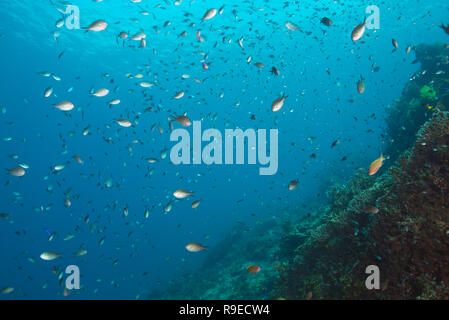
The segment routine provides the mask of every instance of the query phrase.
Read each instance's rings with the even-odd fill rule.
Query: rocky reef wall
[[[416,62],[421,62],[421,69],[412,76],[403,91],[402,95],[387,111],[387,132],[390,139],[386,152],[390,157],[390,168],[380,177],[369,176],[366,169],[360,169],[347,185],[335,185],[330,188],[331,204],[322,209],[309,236],[294,248],[295,256],[292,262],[284,265],[275,289],[272,293],[272,298],[294,299],[449,299],[449,111],[449,46],[442,44],[416,46]],[[381,286],[379,290],[367,290],[365,283],[367,276],[365,268],[370,265],[377,265],[380,270]]]
[[[395,100],[393,105],[387,109],[388,118],[386,118],[387,130],[387,134],[390,139],[384,154],[389,155],[392,160],[396,160],[403,151],[412,146],[419,128],[431,117],[434,109],[438,109],[448,111],[449,101],[449,66],[448,62],[449,56],[449,45],[438,43],[431,45],[423,44],[419,45],[415,48],[416,60],[413,62],[422,64],[420,69],[412,75],[403,90],[401,97]]]
[[[271,298],[300,299],[449,299],[449,122],[449,112],[434,110],[431,119],[420,128],[414,146],[401,155],[395,165],[391,166],[387,172],[377,179],[369,176],[364,168],[359,170],[347,186],[334,186],[330,191],[332,198],[332,204],[325,208],[322,216],[308,239],[295,250],[298,254],[293,263],[285,265]],[[364,272],[369,265],[376,265],[380,268],[381,290],[368,290],[364,284],[368,275]],[[366,213],[364,207],[375,206],[379,211],[375,213]]]

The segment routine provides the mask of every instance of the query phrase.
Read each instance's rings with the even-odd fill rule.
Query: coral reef
[[[211,299],[215,300],[232,299],[266,299],[278,275],[278,265],[272,262],[278,260],[280,239],[285,228],[289,225],[288,221],[281,221],[269,220],[265,222],[259,222],[254,228],[248,228],[242,224],[237,224],[222,241],[208,251],[208,255],[202,266],[193,273],[188,273],[176,279],[162,295],[158,292],[153,292],[148,298],[156,297],[164,299]],[[261,272],[254,274],[249,274],[245,267],[252,264],[262,267]]]
[[[415,73],[406,86],[401,97],[392,108],[388,108],[387,130],[392,142],[387,150],[394,163],[385,174],[376,179],[368,176],[364,170],[359,170],[348,185],[334,185],[328,192],[332,202],[323,209],[309,237],[298,242],[297,255],[292,262],[284,267],[271,298],[300,299],[449,299],[449,258],[447,254],[449,247],[449,170],[447,166],[449,162],[449,95],[448,64],[449,50],[446,44],[421,45],[416,48],[417,61],[421,62],[421,70]],[[381,290],[367,290],[365,283],[367,275],[365,271],[368,265],[378,265],[381,273]],[[363,208],[375,205],[377,213],[365,213]]]
[[[392,160],[396,160],[401,153],[412,145],[420,126],[432,116],[432,110],[437,109],[446,110],[449,105],[449,79],[446,77],[449,72],[449,46],[439,43],[432,45],[422,44],[417,46],[415,50],[416,56],[416,61],[421,63],[421,69],[414,74],[406,85],[400,98],[396,100],[393,106],[387,109],[388,116],[386,120],[387,126],[387,132],[391,140],[385,152]]]
[[[309,238],[298,248],[299,256],[282,273],[272,297],[282,297],[288,299],[303,299],[312,297],[318,299],[449,299],[449,257],[447,253],[449,249],[449,167],[449,112],[436,111],[431,119],[419,131],[416,142],[412,149],[404,153],[402,158],[382,176],[374,181],[366,177],[366,173],[358,172],[345,191],[339,186],[332,188],[333,201]],[[365,285],[366,276],[365,270],[368,265],[377,265],[381,272],[381,290],[368,290]],[[375,203],[380,212],[370,214],[361,212],[361,208]],[[360,186],[359,192],[355,186]]]

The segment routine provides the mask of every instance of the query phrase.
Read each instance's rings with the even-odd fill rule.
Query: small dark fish
[[[9,218],[9,214],[4,213],[0,213],[0,218],[6,220]]]
[[[290,182],[288,186],[288,190],[292,191],[293,190],[296,188],[299,182],[298,180],[294,180]]]
[[[363,94],[365,90],[365,82],[363,76],[360,76],[360,80],[356,82],[358,92],[359,94]]]
[[[339,144],[339,140],[338,139],[334,141],[331,146],[332,148],[338,145]]]
[[[444,26],[443,23],[440,27],[448,34],[449,34],[449,24],[446,26]]]
[[[392,43],[395,48],[397,49],[398,47],[398,42],[394,39],[392,39]]]
[[[332,25],[332,21],[328,18],[327,17],[323,17],[321,20],[321,23],[329,27]]]
[[[280,73],[279,70],[275,67],[274,66],[272,67],[270,72],[275,75],[277,76],[281,74]]]
[[[365,213],[371,213],[375,214],[379,212],[379,209],[377,207],[373,206],[369,206],[365,208],[362,211]]]

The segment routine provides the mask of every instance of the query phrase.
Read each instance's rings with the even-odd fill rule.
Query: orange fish
[[[248,265],[250,266],[246,266],[248,267],[246,268],[249,273],[252,274],[258,273],[261,269],[259,266],[253,265]]]
[[[381,156],[379,158],[372,162],[369,168],[369,175],[374,175],[382,166],[385,159],[381,153]]]
[[[81,158],[77,155],[74,155],[74,157],[79,164],[82,164],[83,162]]]

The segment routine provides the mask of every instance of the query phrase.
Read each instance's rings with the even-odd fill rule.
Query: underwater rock
[[[431,119],[419,130],[414,146],[402,155],[398,161],[368,189],[362,190],[345,202],[350,204],[344,212],[335,212],[323,217],[321,222],[301,248],[295,262],[291,263],[282,274],[273,293],[273,298],[278,297],[289,299],[305,299],[311,292],[314,299],[449,299],[449,293],[449,211],[449,147],[449,112],[435,111]],[[368,265],[377,265],[380,269],[381,277],[380,290],[368,290],[365,286],[366,275],[365,270]],[[379,213],[370,215],[362,214],[355,209],[368,202],[372,204],[374,199],[379,209]],[[354,180],[360,179],[356,174]]]
[[[170,286],[162,293],[158,291],[150,293],[148,297],[158,297],[164,299],[198,299],[202,300],[245,299],[267,299],[269,291],[275,282],[278,275],[277,263],[280,240],[283,234],[281,224],[273,220],[269,220],[249,229],[246,225],[239,223],[216,245],[208,249],[208,255],[205,259],[203,264],[192,273],[188,272],[171,282]],[[251,275],[246,268],[250,265],[258,265],[261,271]]]
[[[449,110],[449,80],[447,76],[449,73],[449,65],[448,61],[449,53],[449,49],[444,44],[439,43],[431,45],[423,44],[417,46],[415,51],[417,60],[421,63],[421,67],[410,79],[404,89],[401,98],[396,100],[393,106],[387,109],[388,116],[386,119],[388,136],[391,138],[384,154],[388,154],[392,160],[396,160],[401,153],[412,145],[415,139],[415,136],[421,125],[431,117],[434,110],[438,109],[446,111]]]

